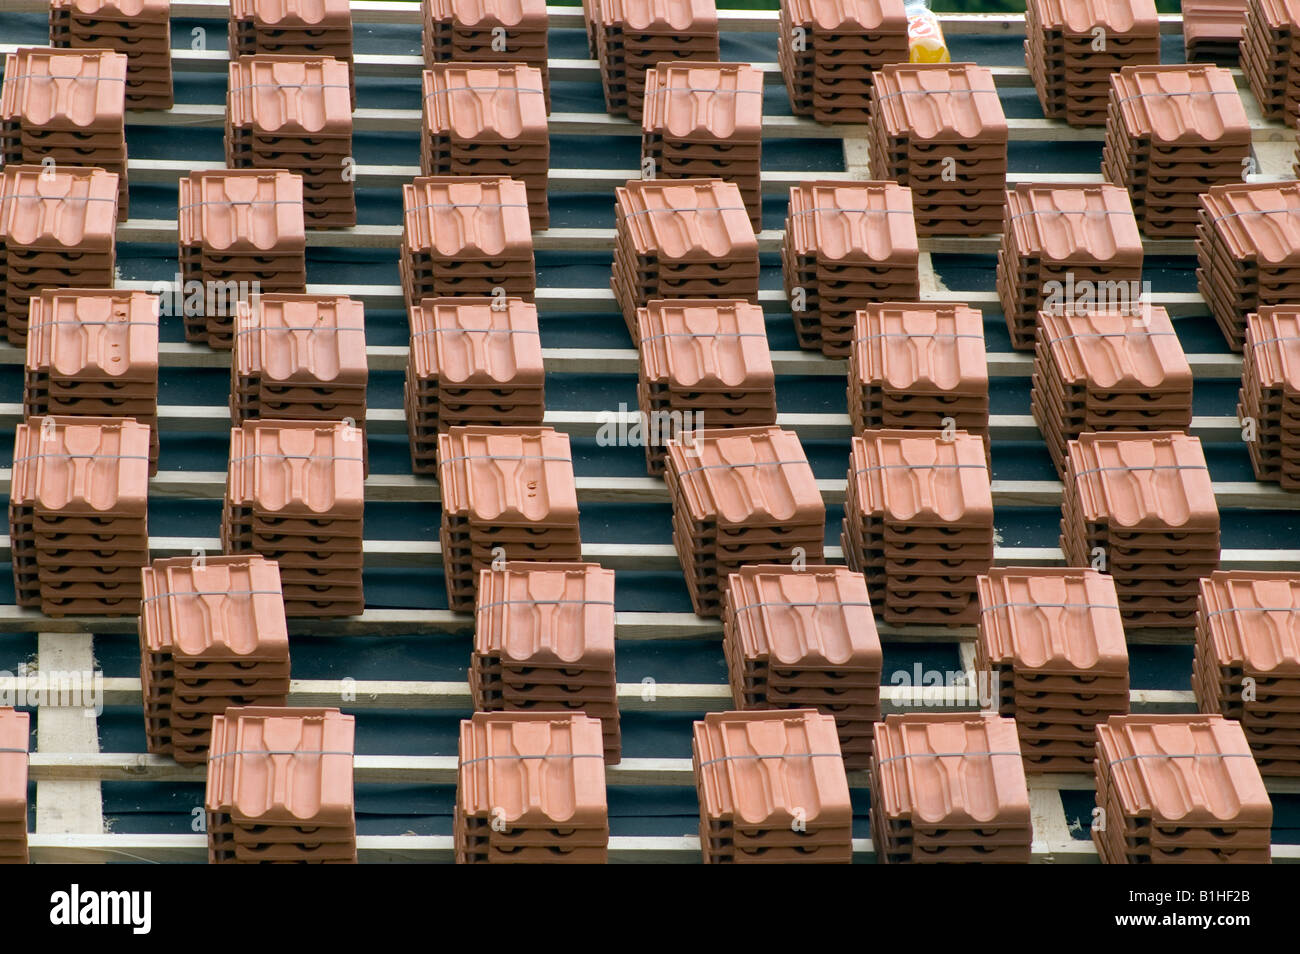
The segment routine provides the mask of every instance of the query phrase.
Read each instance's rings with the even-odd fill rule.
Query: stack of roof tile
[[[516,712],[478,712],[460,724],[459,760],[454,827],[456,863],[602,863],[607,862],[609,830],[600,721],[580,713]]]
[[[657,64],[645,72],[645,102],[642,117],[642,167],[647,178],[696,179],[702,176],[720,177],[738,187],[755,233],[762,229],[761,159],[763,74],[747,63],[673,62]]]
[[[171,62],[170,23],[170,0],[49,0],[50,43],[52,47],[82,49],[112,49],[127,56],[126,105],[129,110],[168,110],[174,105]]]
[[[1220,556],[1219,512],[1200,440],[1182,433],[1117,431],[1083,434],[1068,443],[1060,543],[1069,566],[1096,566],[1113,575],[1126,628],[1189,628],[1195,608],[1199,579],[1218,568]]]
[[[506,559],[515,561],[573,563],[582,561],[575,478],[568,435],[547,427],[466,426],[438,434],[438,464],[441,499],[440,541],[449,606],[455,612],[474,612],[479,575],[503,552]]]
[[[1195,664],[1191,682],[1201,712],[1217,713],[1240,722],[1262,775],[1300,777],[1300,712],[1296,704],[1300,686],[1300,574],[1251,571],[1218,571],[1201,580],[1197,608]]]
[[[987,712],[891,714],[877,724],[870,779],[872,839],[878,861],[886,863],[1027,863],[1031,857],[1032,829],[1028,790],[1015,721]]]
[[[224,170],[193,173],[179,180],[178,237],[180,270],[184,283],[197,282],[206,293],[201,303],[184,302],[185,339],[228,351],[233,345],[238,302],[265,293],[304,293],[306,289],[305,227],[302,176],[282,170]]]
[[[109,288],[114,282],[118,180],[115,174],[92,168],[5,165],[0,172],[0,323],[10,344],[21,346],[26,340],[30,299],[47,287]]]
[[[3,85],[0,89],[0,162],[6,165],[50,165],[65,167],[95,167],[116,175],[118,220],[125,221],[128,216],[127,151],[125,128],[127,55],[104,49],[74,50],[47,48],[22,48],[6,57]]]
[[[590,563],[509,562],[480,571],[473,651],[469,673],[470,688],[476,711],[561,712],[579,711],[600,722],[606,763],[615,764],[621,760],[621,741],[615,666],[615,572]]]
[[[1188,62],[1212,62],[1230,67],[1239,62],[1241,53],[1240,47],[1245,31],[1248,0],[1181,0],[1185,57]]]
[[[147,500],[151,429],[128,418],[60,417],[35,417],[17,425],[9,509],[16,601],[21,606],[39,607],[47,616],[80,615],[128,615],[138,613],[141,590],[140,570],[148,561]]]
[[[634,121],[641,122],[644,97],[646,72],[658,63],[688,61],[717,62],[720,58],[720,40],[715,0],[587,0],[595,9],[588,14],[589,38],[593,52],[599,61],[605,101],[608,113],[627,115]]]
[[[848,863],[852,860],[851,807],[847,777],[833,718],[807,708],[784,711],[710,713],[694,724],[692,754],[700,812],[700,841],[705,864],[761,863]]]
[[[638,397],[648,470],[653,476],[664,473],[665,441],[686,429],[773,425],[777,422],[774,376],[762,309],[748,301],[730,300],[680,299],[652,301],[638,311],[639,351]]]
[[[1095,726],[1113,715],[1129,712],[1129,656],[1114,581],[1094,569],[1042,567],[1038,568],[992,568],[978,579],[980,611],[975,657],[975,672],[990,674],[991,693],[998,713],[1015,719],[1026,772],[1092,772],[1096,738]]]
[[[1251,154],[1251,129],[1230,70],[1212,66],[1129,66],[1112,75],[1102,172],[1109,182],[1129,190],[1138,224],[1147,237],[1192,237],[1196,231],[1200,194],[1215,184],[1240,184]]]
[[[256,707],[231,708],[213,718],[205,804],[210,864],[284,863],[357,863],[353,773],[355,719],[334,709]]]
[[[454,296],[511,296],[533,301],[536,279],[527,189],[522,181],[506,177],[461,175],[420,177],[403,187],[404,227],[399,268],[408,310],[426,298]]]
[[[781,0],[778,42],[778,60],[793,112],[811,116],[820,123],[865,123],[871,120],[871,72],[889,63],[904,63],[909,60],[908,21],[903,0],[847,0],[833,4],[822,4],[807,0]]]
[[[737,185],[715,178],[691,180],[633,180],[615,190],[616,232],[611,286],[634,341],[641,340],[637,324],[638,309],[655,299],[696,298],[743,299],[757,303],[759,270],[758,242]]]
[[[545,378],[536,306],[517,298],[500,299],[462,297],[426,299],[409,309],[411,335],[404,389],[404,404],[413,468],[416,473],[437,473],[437,436],[453,427],[487,423],[503,426],[538,426],[543,422]]]
[[[1154,0],[1028,0],[1025,16],[1026,38],[1025,47],[1026,60],[1045,116],[1065,120],[1072,126],[1098,126],[1105,125],[1109,75],[1124,66],[1160,63],[1160,26]]]
[[[872,303],[857,313],[852,347],[849,353],[848,409],[854,432],[882,428],[913,428],[942,429],[947,425],[989,439],[989,379],[981,312],[963,304],[901,303]]]
[[[278,565],[258,555],[160,559],[142,569],[143,591],[139,631],[147,742],[150,753],[171,755],[177,762],[202,762],[207,758],[213,717],[237,706],[285,706],[290,684],[289,642]]]
[[[1119,300],[1111,304],[1131,315],[1142,312],[1141,277],[1144,249],[1127,190],[1112,185],[1080,186],[1020,184],[1008,191],[1002,243],[998,253],[996,282],[999,300],[1006,319],[1013,349],[1033,350],[1038,312],[1068,313],[1083,305],[1096,306],[1099,292]]]
[[[1081,312],[1070,315],[1040,314],[1032,379],[1031,410],[1059,473],[1065,474],[1067,443],[1086,431],[1187,431],[1192,421],[1192,372],[1167,312],[1161,306],[1149,306],[1149,320],[1141,321],[1114,311]]]
[[[1233,351],[1243,350],[1246,315],[1265,306],[1291,304],[1300,296],[1300,231],[1295,228],[1300,209],[1300,181],[1214,186],[1201,195],[1200,222],[1196,231],[1197,287]]]
[[[790,301],[800,347],[835,357],[846,357],[850,352],[857,311],[876,301],[914,301],[920,298],[919,247],[910,189],[893,182],[810,181],[791,188],[781,250],[785,291]]]
[[[888,623],[974,624],[978,614],[975,580],[991,566],[994,546],[993,506],[985,444],[980,437],[962,431],[910,430],[870,430],[853,438],[841,540],[847,564],[865,575],[872,604]]]
[[[364,309],[361,302],[342,296],[268,294],[240,305],[233,353],[230,406],[232,423],[237,426],[246,420],[265,419],[325,421],[344,421],[362,430],[361,441],[363,448],[366,413],[367,364]]]
[[[811,468],[797,435],[774,426],[695,430],[668,441],[666,479],[673,506],[673,540],[696,614],[703,616],[721,616],[723,589],[730,575],[746,564],[818,564],[823,562],[826,510]]]
[[[532,231],[543,231],[550,225],[547,196],[549,164],[548,123],[539,70],[524,64],[471,64],[441,63],[424,72],[421,147],[421,171],[423,176],[484,175],[512,177],[526,186]]]
[[[990,69],[972,64],[888,64],[873,76],[870,148],[871,166],[876,177],[893,179],[911,189],[917,232],[926,235],[985,234],[1000,231],[1003,215],[1007,161],[1008,127]]]
[[[364,484],[364,458],[359,429],[342,422],[254,420],[233,429],[222,525],[222,546],[227,553],[259,553],[279,564],[287,616],[356,616],[363,610],[362,559]]]
[[[105,289],[46,289],[30,303],[23,406],[25,417],[52,415],[65,416],[130,417],[150,427],[150,475],[156,474],[159,448],[157,416],[159,299],[145,292]]]
[[[1091,835],[1104,864],[1184,863],[1269,863],[1273,807],[1240,725],[1215,714],[1117,715],[1097,727],[1096,804],[1101,809]]]
[[[741,567],[730,579],[724,598],[724,650],[734,706],[743,710],[811,708],[834,718],[845,766],[849,769],[867,769],[870,760],[874,724],[880,717],[881,648],[863,576],[845,567],[758,565]]]
[[[1300,49],[1296,45],[1295,34],[1300,28],[1300,4],[1293,0],[1248,0],[1240,50],[1241,68],[1265,119],[1295,126],[1300,122]]]
[[[29,713],[9,708],[0,708],[0,864],[27,864],[29,860],[27,841],[28,813],[28,751],[30,743]]]
[[[228,39],[229,56],[233,60],[243,56],[261,54],[276,54],[335,58],[348,65],[351,104],[355,106],[355,77],[353,73],[353,30],[349,1],[344,0],[231,0]]]
[[[548,19],[545,0],[421,0],[423,26],[422,45],[425,68],[431,68],[437,63],[452,61],[466,63],[523,63],[540,70],[547,111],[550,107],[548,63]]]
[[[353,166],[352,110],[348,99],[347,64],[340,60],[316,56],[262,55],[240,57],[229,65],[225,141],[226,164],[231,168],[287,169],[302,177],[305,224],[315,228],[353,227],[356,223],[355,176]]]
[[[1287,490],[1300,489],[1300,305],[1265,306],[1247,317],[1246,339],[1238,413],[1243,422],[1253,418],[1256,438],[1246,444],[1257,480],[1278,482]]]

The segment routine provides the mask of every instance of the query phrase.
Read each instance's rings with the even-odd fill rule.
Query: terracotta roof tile
[[[248,130],[251,135],[276,139],[310,137],[314,139],[350,138],[353,132],[352,111],[348,96],[348,68],[346,63],[331,57],[259,54],[241,57],[230,63],[228,73],[227,124],[236,130]],[[330,170],[333,182],[338,180],[338,171]]]
[[[647,71],[645,95],[646,101],[642,123],[644,133],[657,135],[672,141],[698,143],[720,143],[759,142],[762,131],[762,75],[750,65],[742,63],[668,62],[660,63]]]
[[[546,861],[605,862],[608,842],[608,819],[600,722],[578,713],[478,713],[461,723],[455,828],[457,863],[473,863]]]
[[[41,166],[6,165],[0,172],[0,185],[3,189],[4,214],[0,219],[0,237],[8,248],[21,247],[34,250],[112,253],[116,228],[118,175],[93,168],[58,167],[48,174]]]
[[[871,777],[872,833],[879,859],[889,862],[958,861],[966,860],[1028,862],[1032,833],[1028,792],[1014,720],[983,713],[916,713],[888,716],[877,724]]]
[[[245,501],[260,513],[304,517],[327,516],[360,519],[364,497],[361,456],[356,434],[341,422],[255,420],[232,430],[232,455],[230,463],[230,492],[241,491],[235,501]]]
[[[853,466],[849,477],[864,504],[870,500],[870,512],[880,512],[889,520],[905,521],[914,526],[992,526],[992,498],[983,442],[974,436],[959,432],[947,441],[937,431],[919,430],[873,430],[853,439]]]
[[[1248,315],[1246,320],[1244,356],[1238,415],[1243,422],[1253,420],[1256,430],[1255,440],[1248,442],[1247,448],[1258,480],[1279,482],[1284,489],[1300,488],[1300,456],[1292,452],[1300,443],[1295,436],[1300,430],[1296,420],[1295,399],[1300,392],[1300,309],[1290,305],[1262,306],[1257,313]]]
[[[486,62],[526,63],[540,70],[549,113],[548,43],[547,16],[544,0],[422,0],[423,37],[422,48],[426,67],[449,61],[481,63]],[[504,45],[494,30],[505,28]]]
[[[1157,11],[1153,0],[1032,0],[1031,5],[1048,29],[1070,37],[1092,38],[1092,29],[1098,25],[1120,37],[1130,34],[1144,34],[1158,30]]]
[[[127,55],[126,109],[170,109],[174,103],[170,49],[170,4],[165,0],[51,0],[49,5],[50,45],[57,48],[96,49],[108,48]]]
[[[1229,70],[1213,66],[1144,65],[1124,68],[1110,76],[1125,134],[1161,145],[1227,145],[1250,142],[1250,127],[1241,98]]]
[[[1198,637],[1203,633],[1208,639],[1203,648],[1212,649],[1215,665],[1225,669],[1239,670],[1256,678],[1300,677],[1300,575],[1291,573],[1243,571],[1217,571],[1200,581],[1200,601],[1198,605]]]
[[[159,302],[157,296],[143,292],[106,289],[47,289],[32,301],[26,363],[27,375],[62,381],[101,381],[127,384],[152,383],[155,395],[158,371],[158,328]]]
[[[891,137],[904,136],[927,143],[965,143],[970,145],[1007,142],[1008,128],[990,69],[970,63],[944,64],[885,64],[875,76],[874,85],[881,99],[883,108],[880,118],[884,132]]]
[[[615,668],[614,572],[592,564],[510,562],[480,571],[477,599],[474,647],[469,676],[471,692],[478,711],[580,711],[600,721],[607,764],[619,762],[621,749]]]
[[[659,62],[699,61],[716,63],[720,58],[718,16],[714,0],[601,0],[597,3],[585,4],[589,47],[600,61],[603,89],[607,110],[614,114],[627,114],[635,122],[641,121],[647,68]],[[671,38],[670,48],[665,48],[664,38]]]
[[[700,832],[705,863],[788,862],[850,862],[852,809],[834,719],[806,708],[788,711],[712,713],[694,723],[693,756],[700,807]]]
[[[254,21],[259,27],[289,30],[308,27],[322,29],[351,29],[352,24],[349,3],[345,0],[231,0],[231,15],[233,19]]]
[[[81,51],[35,48],[21,48],[6,57],[5,80],[0,98],[0,126],[6,133],[68,131],[83,133],[118,133],[124,122],[127,56],[109,50]]]
[[[197,246],[207,255],[251,254],[273,252],[280,255],[305,249],[306,240],[302,214],[302,177],[283,170],[222,170],[191,173],[188,179],[181,179],[179,228],[181,247]]]
[[[31,489],[24,499],[41,512],[85,516],[130,512],[141,513],[146,503],[148,488],[148,429],[129,419],[107,422],[99,418],[52,417],[35,418],[17,426],[19,431],[37,438],[36,444],[23,447],[23,453],[15,456],[15,483]],[[45,419],[54,423],[44,426]]]
[[[701,179],[688,181],[634,180],[615,190],[620,230],[625,229],[639,255],[657,255],[661,260],[707,262],[747,261],[757,255],[757,240],[747,219],[736,186],[718,179]]]
[[[29,714],[10,708],[0,708],[0,863],[28,864],[27,839],[28,809],[28,751],[30,744]]]
[[[845,35],[869,34],[873,35],[906,34],[907,19],[902,0],[834,0],[830,3],[818,3],[813,0],[789,0],[789,15],[796,25],[809,27],[818,34]]]

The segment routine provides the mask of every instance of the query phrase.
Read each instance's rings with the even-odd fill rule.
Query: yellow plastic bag
[[[951,61],[938,17],[929,7],[926,1],[906,3],[905,8],[908,18],[909,58],[912,63],[945,63]]]

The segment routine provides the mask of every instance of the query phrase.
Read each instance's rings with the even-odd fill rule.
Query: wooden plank
[[[36,833],[48,836],[65,834],[98,835],[104,831],[101,786],[99,780],[87,779],[70,780],[50,779],[36,782]],[[62,706],[58,702],[86,702],[81,700],[47,698],[36,713],[37,753],[91,755],[99,753],[97,712],[82,705]],[[38,668],[46,673],[89,674],[94,671],[93,635],[41,632],[38,636]]]

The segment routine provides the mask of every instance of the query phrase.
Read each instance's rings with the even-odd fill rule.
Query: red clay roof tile
[[[279,254],[306,249],[303,213],[303,181],[301,176],[282,170],[249,170],[196,171],[180,181],[179,234],[181,247],[200,246],[206,255],[273,251]]]
[[[51,378],[121,382],[152,382],[156,394],[158,370],[158,335],[159,301],[157,296],[143,292],[108,289],[45,289],[30,305],[26,366],[28,373]]]
[[[456,143],[474,143],[548,144],[548,124],[540,69],[520,63],[449,63],[437,63],[423,74],[424,132],[437,136],[446,136]]]
[[[1200,439],[1177,432],[1117,432],[1085,433],[1069,443],[1069,479],[1076,487],[1083,517],[1088,523],[1103,522],[1113,530],[1147,528],[1188,530],[1199,529],[1218,530],[1219,511]]]
[[[345,61],[323,56],[258,54],[241,57],[230,63],[228,70],[227,125],[234,129],[248,129],[256,136],[277,137],[347,138],[352,136],[353,122],[349,88],[349,67]]]
[[[795,25],[813,29],[817,32],[831,35],[886,34],[907,34],[907,18],[903,0],[828,0],[787,0],[790,18]]]
[[[439,436],[439,480],[442,490],[444,511],[500,525],[577,524],[578,510],[569,435],[546,428],[456,427]]]
[[[475,624],[474,653],[519,665],[549,668],[559,666],[613,672],[615,655],[614,632],[614,572],[593,564],[507,562],[499,568],[481,570]]]
[[[905,521],[914,526],[992,527],[993,516],[991,486],[983,439],[959,431],[947,438],[938,430],[869,430],[852,440],[850,481],[856,485],[856,498],[868,513],[881,513],[886,521]]]
[[[1030,0],[1043,24],[1048,29],[1072,37],[1092,37],[1092,28],[1100,26],[1110,34],[1118,35],[1157,33],[1159,28],[1157,11],[1153,0]]]
[[[513,179],[491,176],[417,177],[403,188],[405,243],[410,249],[429,252],[442,259],[508,261],[532,255],[532,240],[526,189],[523,183]]]
[[[71,249],[81,252],[113,250],[116,228],[118,193],[118,175],[95,168],[56,167],[52,171],[42,166],[6,165],[0,172],[0,204],[4,205],[0,219],[0,239],[9,247],[59,251]]]
[[[255,376],[264,384],[299,384],[314,387],[333,385],[350,388],[364,388],[367,382],[365,317],[363,303],[343,296],[275,294],[259,295],[254,304],[240,303],[234,357],[235,372],[238,377]]]
[[[1217,571],[1200,581],[1200,601],[1198,605],[1198,641],[1204,633],[1217,667],[1243,671],[1246,676],[1271,679],[1300,676],[1300,575],[1292,573],[1248,571]]]
[[[349,0],[231,0],[231,19],[252,20],[262,27],[285,29],[309,27],[329,29],[346,27],[350,31],[352,24]]]
[[[1250,142],[1250,124],[1230,70],[1214,66],[1144,65],[1123,68],[1109,78],[1127,137],[1148,140],[1160,146],[1189,145],[1223,145]]]
[[[1214,240],[1225,245],[1232,261],[1263,266],[1293,266],[1300,262],[1300,222],[1296,214],[1300,207],[1300,182],[1270,183],[1263,182],[1214,186],[1201,196],[1202,224],[1214,234]]]
[[[757,256],[757,241],[738,188],[734,184],[718,179],[693,180],[633,180],[615,190],[620,231],[628,231],[638,255],[655,255],[662,261],[698,261],[719,262],[744,261]]]
[[[808,181],[790,189],[790,215],[793,229],[785,240],[795,255],[816,255],[818,262],[838,265],[887,263],[892,266],[915,264],[918,260],[919,247],[913,215],[911,190],[892,181],[870,182]]]
[[[412,368],[419,381],[437,381],[440,387],[454,388],[481,387],[543,387],[544,372],[536,305],[517,299],[507,299],[504,308],[494,307],[495,299],[483,297],[426,298],[410,310]]]
[[[25,834],[27,822],[28,785],[28,750],[30,746],[30,718],[28,713],[11,708],[0,708],[0,823],[8,824],[21,822]],[[0,855],[8,856],[11,844],[7,838],[0,841]],[[24,835],[22,841],[24,849],[26,840]]]
[[[1014,231],[1017,248],[1022,255],[1036,255],[1047,261],[1067,263],[1105,263],[1113,265],[1140,265],[1143,259],[1143,246],[1127,190],[1110,185],[1084,186],[1061,186],[1020,183],[1007,193],[1007,224]]]
[[[642,127],[644,133],[656,135],[675,142],[718,143],[759,142],[762,136],[762,74],[746,63],[677,62],[670,60],[658,63],[646,72]]]
[[[874,76],[874,84],[883,107],[881,118],[886,135],[929,143],[961,143],[972,144],[1005,143],[1008,139],[1008,126],[990,69],[970,63],[946,64],[908,64],[885,64]]]
[[[13,123],[19,130],[49,132],[59,131],[116,133],[121,131],[124,122],[127,69],[127,55],[108,50],[78,51],[43,48],[22,48],[6,57],[5,78],[0,95],[0,122]]]
[[[945,393],[988,397],[988,373],[981,312],[961,303],[893,303],[875,302],[858,312],[855,337],[850,355],[850,379],[863,385],[902,395]]]
[[[143,514],[147,503],[149,459],[149,428],[130,419],[42,417],[17,425],[17,447],[25,449],[14,460],[14,488],[24,488],[22,499],[41,512],[72,516]]]
[[[677,36],[686,32],[693,33],[717,30],[718,16],[715,0],[603,0],[599,5],[599,20],[607,27],[619,27],[624,33]]]
[[[639,346],[643,377],[648,381],[662,382],[674,389],[705,391],[773,388],[774,377],[762,308],[742,300],[675,299],[650,301],[639,316],[638,325],[641,335]]]
[[[324,515],[337,519],[361,519],[364,501],[363,460],[356,429],[342,422],[319,422],[255,420],[232,430],[231,455],[228,482],[229,491],[240,494],[233,499],[255,509],[257,513],[284,516],[317,517]]]

